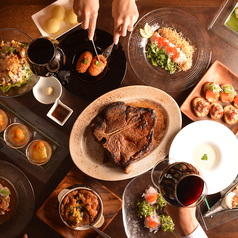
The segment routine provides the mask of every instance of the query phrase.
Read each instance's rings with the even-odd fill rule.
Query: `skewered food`
[[[149,108],[127,106],[124,102],[116,102],[108,105],[103,112],[96,117],[96,121],[92,125],[92,131],[98,142],[102,145],[112,161],[117,165],[121,167],[127,173],[131,172],[132,168],[134,162],[140,159],[150,153],[153,147],[153,140],[154,128],[156,123],[157,117],[155,111]]]
[[[201,97],[196,97],[198,98],[193,99],[192,104],[194,112],[198,117],[204,117],[208,115],[210,108],[210,103],[208,101]]]

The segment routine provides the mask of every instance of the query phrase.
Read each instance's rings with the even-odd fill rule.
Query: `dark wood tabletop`
[[[62,236],[56,231],[39,219],[36,215],[37,211],[47,199],[58,185],[64,178],[74,165],[69,153],[68,155],[47,183],[43,183],[25,169],[20,168],[27,176],[32,183],[35,193],[36,204],[34,216],[29,224],[22,233],[16,237],[22,237],[24,233],[28,234],[30,238],[38,238],[46,237],[57,238]],[[19,29],[29,34],[34,38],[38,37],[41,35],[38,29],[32,20],[31,16],[53,2],[53,0],[1,0],[0,5],[0,28],[10,27]],[[165,1],[161,0],[138,0],[137,4],[139,11],[140,17],[152,10],[163,7],[171,7],[183,10],[195,16],[206,30],[224,2],[223,0],[169,0]],[[74,110],[74,112],[65,125],[61,127],[46,116],[52,105],[40,104],[34,97],[32,91],[16,98],[15,99],[24,105],[40,117],[68,136],[70,135],[73,124],[84,108],[88,106],[91,102],[74,96],[69,93],[63,87],[63,92],[61,98],[64,103]],[[211,64],[216,60],[220,61],[235,73],[238,74],[238,69],[237,65],[238,61],[238,50],[233,47],[222,38],[211,30],[207,30],[211,42],[212,52]],[[223,237],[230,238],[238,237],[238,218],[207,231],[206,232],[209,238],[219,238]],[[111,15],[111,0],[100,0],[100,10],[97,25],[98,28],[113,34],[113,19]],[[104,231],[112,237],[122,238],[126,236],[123,225],[121,210]],[[131,179],[120,181],[98,181],[102,184],[116,195],[121,198],[125,187]],[[120,87],[131,85],[141,85],[145,84],[135,75],[128,60],[128,65],[126,75]],[[173,93],[169,93],[176,101],[180,107],[193,88],[190,88],[184,91]],[[119,40],[127,55],[128,35]],[[184,126],[192,122],[191,120],[182,114],[182,125]],[[14,164],[14,161],[8,159],[4,154],[0,152],[1,159],[9,161]]]

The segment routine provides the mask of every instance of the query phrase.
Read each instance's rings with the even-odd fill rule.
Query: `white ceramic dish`
[[[61,27],[59,31],[57,33],[53,34],[48,34],[48,33],[44,31],[43,27],[45,20],[51,17],[51,11],[52,7],[56,5],[60,5],[62,6],[67,10],[73,7],[73,0],[58,0],[36,13],[32,15],[32,18],[37,27],[43,36],[49,36],[55,38],[57,38],[79,25],[80,25],[80,23],[70,24],[68,24],[64,21],[61,22]]]
[[[203,174],[208,187],[208,194],[213,194],[219,192],[224,189],[231,184],[237,175],[238,162],[237,157],[238,159],[238,141],[236,137],[230,129],[218,122],[211,121],[207,121],[203,120],[203,121],[194,122],[188,125],[181,130],[174,139],[170,148],[169,157],[178,161],[183,161],[188,162],[195,165],[199,167]],[[216,162],[208,169],[204,169],[204,166],[198,166],[192,158],[192,155],[197,146],[198,146],[204,143],[213,147],[216,153]],[[207,153],[205,149],[203,152],[201,148],[201,157],[206,153]],[[209,155],[208,154],[208,160],[202,162],[206,163],[209,159]]]
[[[116,181],[131,178],[143,173],[153,167],[157,162],[168,154],[170,145],[174,137],[181,128],[181,113],[177,104],[172,97],[170,97],[167,93],[155,88],[147,86],[128,86],[111,91],[103,95],[91,103],[79,116],[75,122],[70,135],[69,148],[71,156],[77,167],[88,175],[97,179],[109,181]],[[134,163],[132,171],[127,175],[122,169],[111,163],[104,163],[104,152],[103,148],[95,139],[91,131],[91,121],[109,104],[118,101],[123,101],[126,103],[139,101],[140,100],[148,100],[153,102],[158,106],[162,106],[166,112],[168,117],[167,124],[168,122],[166,134],[161,142],[149,155]]]
[[[47,116],[60,125],[63,126],[68,119],[71,115],[73,112],[73,110],[60,101],[58,97],[48,113],[47,112]]]
[[[60,97],[62,93],[62,86],[58,79],[52,76],[50,77],[41,77],[37,84],[34,86],[33,90],[33,94],[37,101],[38,100],[40,103],[45,104],[50,104],[54,103],[56,99]],[[53,94],[51,95],[47,95],[46,91],[48,87],[52,87],[53,89]]]

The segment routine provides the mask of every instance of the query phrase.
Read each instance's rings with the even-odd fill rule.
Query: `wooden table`
[[[22,30],[29,34],[34,38],[39,37],[40,33],[31,18],[32,15],[53,2],[53,0],[1,0],[0,5],[0,28],[10,27]],[[30,238],[54,237],[54,238],[62,236],[43,222],[36,216],[36,212],[46,200],[72,167],[74,165],[69,154],[47,184],[43,184],[33,176],[23,169],[24,173],[28,176],[34,188],[36,197],[36,204],[35,213],[32,220],[24,232],[17,237],[22,237],[24,233],[28,234]],[[139,11],[141,17],[149,11],[162,7],[172,7],[184,10],[195,16],[199,21],[203,27],[207,29],[212,20],[223,3],[223,0],[169,0],[165,1],[161,0],[138,0],[137,3]],[[63,89],[61,99],[75,111],[63,127],[59,126],[48,118],[46,115],[52,105],[43,105],[36,101],[32,92],[26,94],[17,98],[18,101],[22,103],[45,120],[69,136],[74,122],[82,111],[90,102],[82,100],[73,96]],[[237,55],[238,51],[212,31],[208,31],[213,52],[211,62],[212,64],[215,60],[219,60],[238,75],[238,69],[237,65],[238,61]],[[238,237],[238,218],[208,231],[207,232],[209,238],[219,238],[223,237],[230,238]],[[111,16],[111,0],[102,0],[101,4],[97,27],[105,30],[112,34],[113,32],[113,20]],[[123,225],[121,212],[120,211],[110,224],[105,230],[110,236],[122,238],[126,236]],[[114,182],[99,181],[105,186],[121,198],[125,187],[130,180]],[[134,85],[143,85],[142,81],[136,76],[128,61],[128,67],[126,76],[121,86]],[[180,106],[193,88],[180,92],[170,94],[177,102]],[[126,52],[127,48],[128,36],[119,40]],[[183,127],[192,121],[183,115]],[[1,158],[8,160],[3,154]]]

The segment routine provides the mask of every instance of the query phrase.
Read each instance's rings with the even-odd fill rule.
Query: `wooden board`
[[[64,237],[70,238],[89,237],[96,237],[100,235],[92,229],[85,230],[81,231],[76,231],[69,228],[62,222],[59,216],[58,211],[58,201],[57,197],[60,191],[73,185],[80,184],[87,185],[95,189],[100,195],[103,201],[103,213],[105,220],[104,224],[98,229],[104,230],[121,209],[122,207],[122,200],[117,196],[93,178],[89,177],[83,173],[75,166],[74,166],[65,177],[37,212],[37,216],[44,222],[54,229]]]

